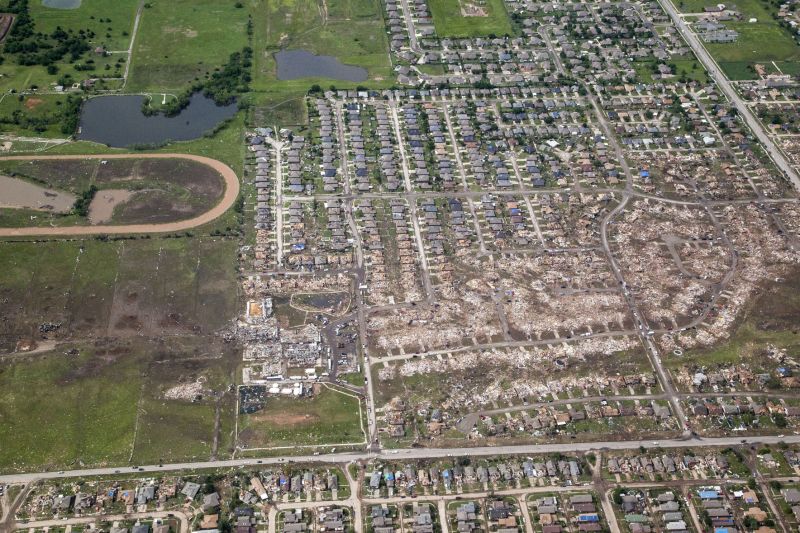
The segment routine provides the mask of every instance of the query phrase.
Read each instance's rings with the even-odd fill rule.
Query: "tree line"
[[[168,116],[176,115],[189,105],[190,100],[193,95],[199,92],[212,99],[219,105],[225,105],[233,103],[238,97],[249,91],[249,84],[251,80],[250,70],[252,65],[252,51],[251,47],[246,47],[240,52],[234,52],[223,67],[214,72],[204,80],[199,80],[182,93],[174,100],[158,108],[150,107],[146,101],[142,107],[143,114],[150,115],[162,113]]]

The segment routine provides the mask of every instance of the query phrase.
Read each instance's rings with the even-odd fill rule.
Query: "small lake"
[[[42,4],[46,7],[57,9],[76,9],[81,6],[82,0],[42,0]]]
[[[335,56],[319,56],[305,50],[283,50],[274,54],[277,65],[277,76],[279,80],[291,80],[305,78],[326,78],[345,81],[357,82],[366,80],[368,76],[367,70],[361,67],[341,63]]]
[[[141,112],[142,105],[146,97],[135,95],[104,96],[92,98],[84,103],[81,115],[79,139],[93,141],[116,147],[124,147],[136,144],[160,144],[170,140],[175,141],[189,140],[198,138],[224,120],[233,116],[238,111],[235,103],[219,107],[213,100],[197,92],[191,97],[189,105],[176,116],[169,117],[159,114],[148,117]],[[160,94],[153,97],[160,98]]]

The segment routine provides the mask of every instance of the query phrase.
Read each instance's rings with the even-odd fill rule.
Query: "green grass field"
[[[93,0],[83,2],[80,8],[69,10],[54,9],[45,7],[40,0],[32,0],[29,4],[36,31],[49,34],[59,26],[64,29],[81,30],[91,30],[96,36],[88,42],[92,48],[101,46],[110,51],[120,51],[127,50],[130,42],[138,0]],[[57,74],[48,74],[45,68],[40,66],[20,66],[7,59],[0,67],[0,93],[13,89],[20,91],[35,85],[43,90],[50,89],[62,75],[70,74],[75,82],[89,77],[121,75],[122,69],[114,69],[115,62],[121,58],[125,59],[127,54],[115,54],[105,57],[89,52],[79,64],[91,58],[96,64],[96,70],[85,72],[76,71],[71,64],[65,61],[57,63],[58,70]],[[110,69],[106,70],[104,65],[110,65]]]
[[[353,88],[360,85],[372,88],[390,87],[394,82],[383,18],[382,8],[378,0],[338,0],[327,2],[328,12],[325,19],[316,0],[251,0],[247,3],[251,11],[254,23],[254,62],[251,100],[254,106],[253,118],[261,123],[291,125],[306,123],[306,111],[303,98],[312,84],[318,84],[326,89],[332,85],[341,88]],[[295,80],[278,80],[273,54],[283,48],[307,50],[314,53],[334,56],[344,63],[364,67],[368,72],[368,80],[358,83],[319,78],[310,78]]]
[[[776,7],[764,0],[742,0],[727,5],[742,14],[743,21],[724,22],[725,26],[739,32],[739,37],[735,43],[704,43],[729,78],[733,80],[755,79],[756,75],[752,67],[756,64],[763,64],[769,73],[781,71],[788,74],[796,74],[800,69],[797,65],[800,60],[800,48],[789,32],[779,26],[772,14],[777,13]],[[710,0],[684,0],[675,3],[682,13],[701,13],[705,7],[714,6],[719,2]],[[749,18],[756,18],[758,22],[748,23]],[[772,64],[773,60],[777,65],[777,69]]]
[[[44,6],[41,0],[31,0],[29,4],[31,17],[35,20],[37,32],[52,33],[57,27],[92,30],[97,36],[98,44],[111,51],[127,50],[129,43],[135,15],[139,0],[84,0],[78,9],[55,9]]]
[[[697,81],[700,83],[708,83],[708,78],[707,73],[697,60],[693,59],[670,59],[667,63],[675,66],[674,70],[679,79],[685,75],[687,79]],[[636,61],[633,65],[640,79],[646,83],[653,83],[653,77],[652,66],[656,64],[654,61]]]
[[[44,131],[36,131],[35,127],[24,127],[14,124],[4,124],[0,126],[4,131],[17,133],[21,135],[56,138],[62,138],[66,137],[61,131],[61,124],[55,117],[61,112],[61,108],[66,100],[66,95],[8,95],[0,100],[0,117],[14,118],[15,114],[28,119],[54,121],[52,124],[48,124]]]
[[[60,466],[84,464],[120,464],[126,462],[130,453],[140,382],[138,367],[131,358],[112,356],[116,361],[111,365],[103,359],[110,356],[101,350],[87,349],[78,356],[66,357],[62,351],[3,364],[0,369],[0,438],[4,444],[0,449],[0,465],[7,471],[42,467],[52,469]]]
[[[468,17],[462,16],[461,5],[461,0],[429,0],[428,5],[432,15],[437,35],[441,37],[471,37],[497,35],[495,36],[511,35],[513,31],[503,0],[486,0],[482,6],[486,11],[488,16],[482,17],[472,16]]]
[[[174,0],[149,2],[150,8],[144,8],[134,50],[130,76],[126,89],[133,91],[164,91],[178,93],[197,78],[201,78],[226,62],[230,54],[240,50],[249,43],[246,32],[248,9],[235,7],[236,2],[220,2],[216,0]]]
[[[81,465],[120,465],[128,463],[130,457],[134,462],[149,462],[209,459],[214,441],[216,400],[207,397],[198,402],[163,399],[164,390],[186,378],[198,376],[220,377],[220,371],[228,373],[235,360],[231,353],[216,361],[201,363],[184,359],[209,346],[199,346],[203,339],[177,339],[167,344],[136,339],[123,343],[113,342],[74,345],[79,355],[64,356],[64,349],[38,355],[17,357],[0,365],[0,434],[4,444],[0,452],[0,465],[5,471],[60,468]],[[227,395],[220,400],[220,417],[230,429],[233,415],[233,396]],[[218,441],[218,453],[225,457],[231,444],[223,432]],[[217,390],[225,390],[225,380],[216,379]],[[175,359],[167,364],[157,359],[167,355]]]
[[[732,80],[751,79],[756,77],[755,72],[748,67],[760,62],[770,69],[772,61],[794,64],[800,60],[800,48],[788,33],[772,21],[760,22],[751,24],[746,22],[728,23],[728,27],[739,32],[739,37],[735,43],[706,43],[707,48],[719,63],[721,67]]]
[[[729,339],[708,349],[689,350],[681,357],[673,356],[666,359],[668,367],[676,369],[685,365],[693,365],[714,367],[738,364],[745,362],[749,364],[754,373],[772,371],[779,364],[768,355],[767,346],[773,346],[779,349],[784,348],[793,353],[800,349],[800,331],[797,326],[796,317],[800,310],[800,296],[797,289],[799,284],[795,272],[780,283],[771,283],[766,285],[757,297],[752,300],[745,311],[734,332]]]
[[[300,399],[280,397],[269,397],[264,408],[260,411],[247,415],[239,415],[239,425],[238,446],[244,445],[248,448],[259,448],[300,445],[319,445],[364,442],[364,436],[361,429],[359,417],[359,399],[327,388],[323,388],[320,393],[309,399]]]
[[[726,6],[739,12],[745,19],[753,17],[765,20],[771,20],[770,13],[772,9],[768,1],[760,0],[738,0],[734,2],[725,2]],[[721,3],[714,0],[675,0],[675,4],[679,11],[683,13],[702,13],[705,7],[714,7]]]

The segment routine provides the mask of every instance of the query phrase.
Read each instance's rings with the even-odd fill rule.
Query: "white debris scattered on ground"
[[[169,388],[164,394],[164,398],[170,400],[193,400],[204,392],[204,384],[205,380],[203,378],[199,378],[193,382],[183,383]]]

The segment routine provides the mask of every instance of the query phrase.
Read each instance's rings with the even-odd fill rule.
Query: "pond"
[[[357,82],[366,80],[368,76],[367,70],[361,67],[341,63],[335,56],[319,56],[305,50],[283,50],[274,54],[277,65],[277,76],[279,80],[291,80],[305,78],[328,78],[337,80]]]
[[[42,3],[45,7],[57,9],[76,9],[81,6],[82,0],[42,0]]]
[[[198,93],[191,97],[189,105],[176,116],[169,117],[159,114],[151,116],[144,115],[141,110],[145,97],[136,95],[104,96],[89,99],[83,106],[78,139],[93,141],[116,147],[123,147],[139,144],[161,144],[167,141],[180,141],[198,138],[224,120],[233,116],[237,111],[236,103],[219,107],[212,99]]]
[[[0,207],[9,208],[23,208],[63,213],[68,212],[75,201],[75,196],[68,193],[47,188],[19,179],[0,175],[0,190],[2,194],[0,198]]]

